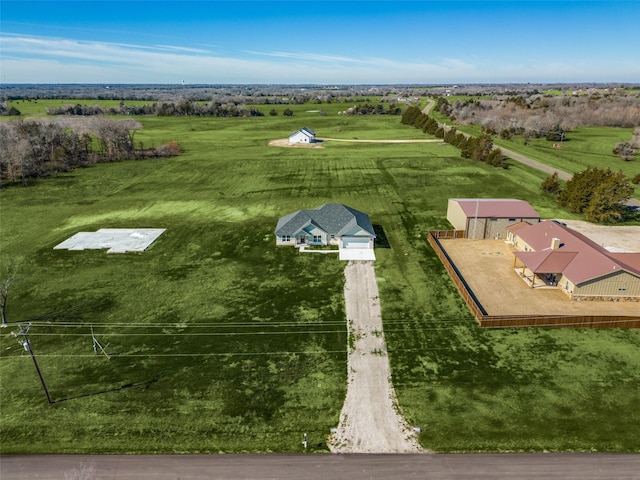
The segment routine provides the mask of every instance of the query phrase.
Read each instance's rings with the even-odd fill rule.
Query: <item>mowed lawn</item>
[[[302,452],[302,435],[307,432],[310,451],[326,451],[326,437],[337,423],[345,392],[347,340],[342,290],[344,265],[334,255],[300,254],[289,248],[276,248],[273,230],[280,215],[337,201],[369,213],[380,235],[376,266],[394,383],[403,412],[412,424],[423,427],[422,445],[438,451],[562,450],[640,451],[639,426],[640,334],[636,331],[602,330],[480,330],[424,238],[428,228],[448,228],[445,217],[447,197],[515,197],[529,200],[543,216],[571,217],[538,190],[544,175],[518,164],[504,171],[463,159],[452,146],[435,144],[352,144],[327,142],[322,149],[268,148],[267,143],[305,125],[315,129],[320,137],[365,138],[425,138],[420,131],[400,125],[399,117],[343,117],[333,105],[321,116],[312,105],[295,107],[295,115],[246,119],[139,118],[145,128],[135,136],[147,146],[178,140],[184,153],[175,158],[98,165],[37,182],[28,188],[12,187],[0,191],[2,204],[0,254],[25,257],[22,279],[13,284],[9,304],[10,325],[0,339],[0,428],[2,453],[61,452],[69,453]],[[67,252],[52,247],[75,233],[108,227],[168,229],[146,253],[115,255],[99,251]],[[11,334],[32,319],[29,337],[55,404],[48,405],[29,355]],[[111,358],[94,354],[91,327]]]

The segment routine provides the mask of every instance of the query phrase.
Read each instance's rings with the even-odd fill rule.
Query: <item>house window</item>
[[[318,243],[322,242],[322,237],[319,235],[314,235],[313,237],[313,241],[316,243]]]
[[[618,291],[621,292],[625,292],[628,290],[625,288],[618,288]]]
[[[283,242],[290,242],[291,240],[291,239],[290,235],[283,235],[281,238]]]
[[[508,221],[510,222],[514,222],[517,220],[514,218],[509,218]]]

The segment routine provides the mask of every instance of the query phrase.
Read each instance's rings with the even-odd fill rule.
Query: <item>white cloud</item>
[[[440,62],[421,61],[419,57],[412,61],[384,58],[359,58],[340,55],[281,51],[270,52],[244,51],[235,56],[222,56],[209,49],[160,44],[148,45],[28,36],[3,33],[0,37],[0,52],[2,64],[2,81],[6,83],[177,83],[183,80],[192,83],[418,83],[424,84],[446,82],[460,83],[481,82],[630,81],[640,78],[640,66],[631,63],[619,66],[619,70],[603,68],[594,64],[546,63],[501,64],[474,58],[472,63],[462,58],[446,58]]]

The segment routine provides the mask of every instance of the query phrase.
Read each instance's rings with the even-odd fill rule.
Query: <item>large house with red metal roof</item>
[[[556,286],[573,299],[632,300],[640,300],[640,253],[617,253],[609,251],[578,232],[554,221],[546,221],[532,224],[525,222],[518,223],[507,228],[507,241],[513,244],[515,248],[514,268],[534,287],[537,279],[541,285]]]
[[[523,200],[516,199],[472,198],[449,198],[447,212],[447,220],[453,225],[456,230],[464,231],[465,238],[480,239],[504,239],[507,234],[507,227],[523,221],[531,223],[539,222],[541,217],[529,203]]]

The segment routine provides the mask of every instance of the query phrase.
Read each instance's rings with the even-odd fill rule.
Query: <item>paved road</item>
[[[482,480],[497,479],[520,480],[598,480],[603,479],[640,480],[640,455],[614,454],[482,454],[334,455],[330,454],[284,455],[165,455],[149,456],[105,455],[64,455],[0,456],[0,479],[5,480],[81,480],[137,480],[272,479],[304,479],[308,480],[347,479],[379,479]],[[79,475],[84,465],[84,476]]]
[[[562,171],[537,161],[513,151],[502,147],[497,147],[500,148],[504,155],[519,162],[530,166],[544,172],[551,174],[558,172],[558,178],[566,181],[572,179],[572,174]],[[625,203],[630,207],[640,208],[640,200],[633,198],[631,198]]]
[[[513,151],[507,149],[503,147],[499,147],[504,155],[517,161],[547,173],[552,174],[557,171],[558,175],[558,178],[566,181],[572,179],[572,174],[562,171],[537,161]]]

